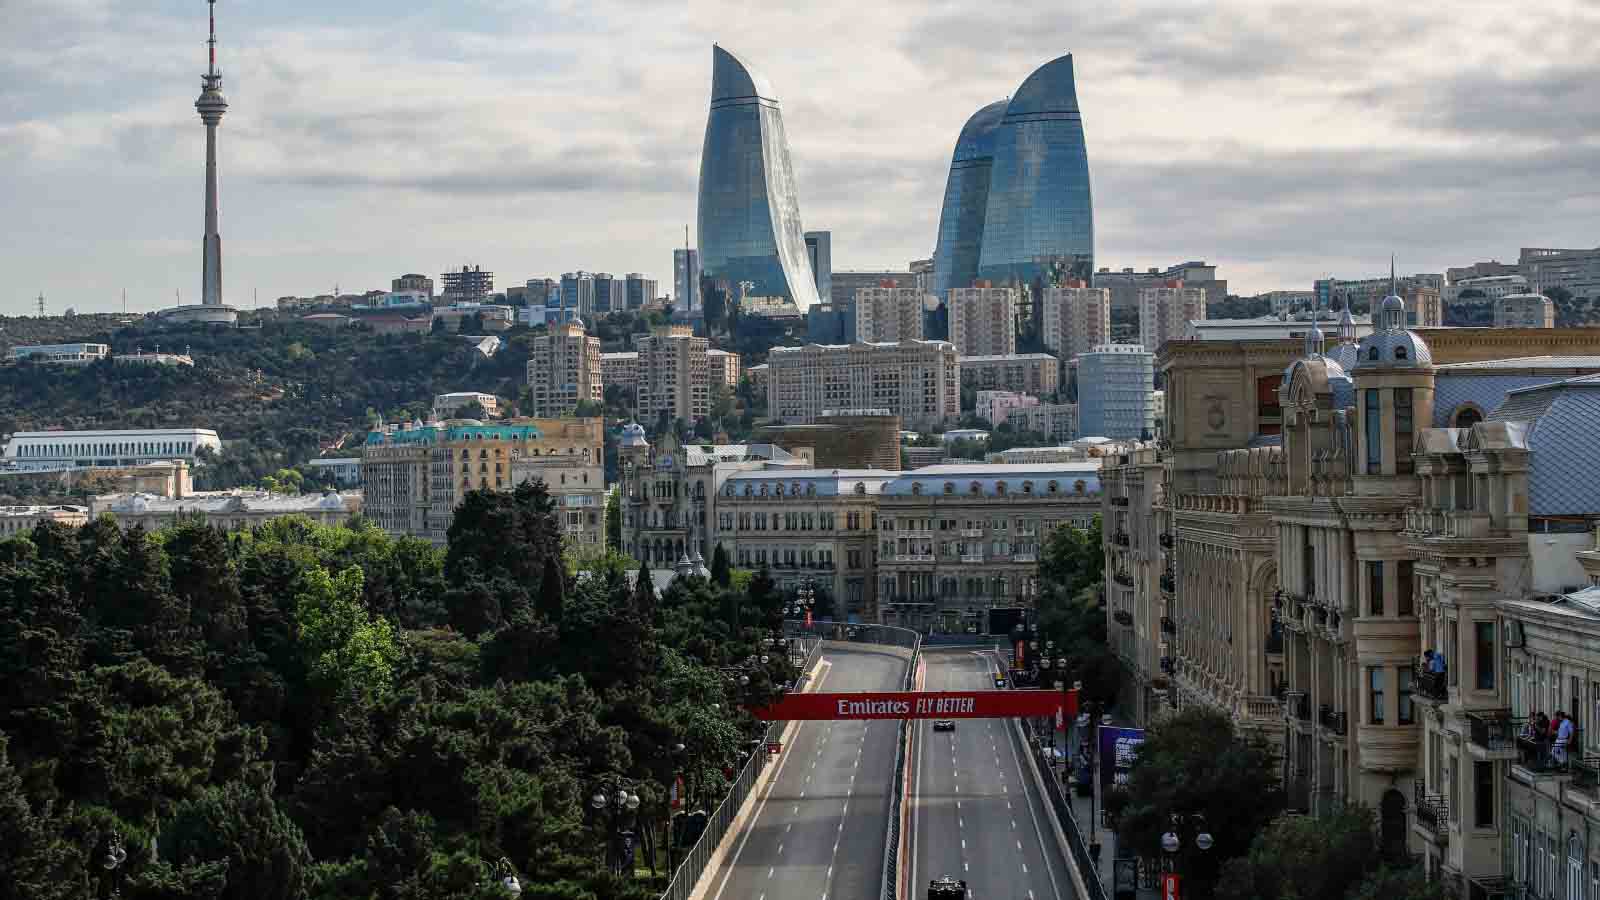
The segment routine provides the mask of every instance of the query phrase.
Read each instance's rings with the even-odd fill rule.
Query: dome
[[[635,422],[631,422],[623,427],[620,446],[624,448],[649,447],[643,427]]]
[[[1352,368],[1357,371],[1381,368],[1426,368],[1432,365],[1431,351],[1426,342],[1414,332],[1403,330],[1387,330],[1376,332],[1361,340],[1356,346],[1357,357]]]
[[[329,510],[344,510],[344,499],[336,492],[329,491],[324,494],[317,504],[318,508]]]

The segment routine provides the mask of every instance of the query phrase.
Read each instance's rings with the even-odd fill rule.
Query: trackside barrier
[[[1070,851],[1088,893],[1088,900],[1106,900],[1105,888],[1101,878],[1098,866],[1088,852],[1083,835],[1069,799],[1064,795],[1064,789],[1054,771],[1054,766],[1046,764],[1040,773],[1046,792],[1066,835]],[[1017,720],[1027,740],[1028,752],[1033,752],[1036,745],[1031,727],[1027,721]]]
[[[776,734],[781,734],[783,722],[768,723],[762,735],[760,746],[752,747],[751,754],[716,810],[708,819],[706,827],[692,848],[685,852],[667,888],[661,896],[663,900],[686,900],[691,895],[714,853],[769,760],[765,745]],[[819,655],[821,642],[815,640],[800,671],[809,671]],[[670,828],[666,839],[672,840]]]

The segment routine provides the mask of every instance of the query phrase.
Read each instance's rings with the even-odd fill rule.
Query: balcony
[[[1160,619],[1160,629],[1163,634],[1174,635],[1177,633],[1177,626],[1175,621],[1169,616],[1162,616]]]
[[[1126,548],[1130,546],[1131,540],[1129,534],[1125,531],[1119,530],[1113,534],[1112,539],[1114,544],[1120,547]]]
[[[1119,507],[1128,507],[1130,502],[1128,497],[1122,496],[1115,496],[1110,498],[1110,504]]]
[[[1263,723],[1275,723],[1281,728],[1282,716],[1282,705],[1278,697],[1268,696],[1247,696],[1243,700],[1245,714],[1251,720]]]
[[[1343,736],[1347,735],[1347,713],[1343,711],[1335,711],[1328,705],[1322,705],[1319,709],[1319,724],[1334,735]]]
[[[1414,782],[1414,793],[1413,800],[1418,825],[1432,832],[1441,839],[1447,836],[1450,815],[1448,800],[1441,795],[1426,794],[1425,782],[1419,779]]]
[[[1027,526],[1018,528],[1013,535],[1018,538],[1036,538],[1038,535],[1037,527]]]
[[[1307,722],[1311,721],[1311,710],[1308,691],[1286,691],[1283,696],[1284,710],[1285,717]]]
[[[1167,549],[1171,549],[1175,546],[1175,541],[1172,534],[1163,532],[1159,538],[1159,543],[1162,548]]]
[[[1132,577],[1127,571],[1119,571],[1114,574],[1113,579],[1117,584],[1126,587],[1132,587],[1134,582]]]
[[[1512,718],[1509,708],[1500,710],[1472,711],[1465,713],[1469,728],[1471,750],[1476,758],[1489,760],[1518,758],[1517,737],[1527,719],[1523,718]]]
[[[1569,746],[1562,748],[1554,747],[1549,735],[1539,736],[1518,735],[1516,739],[1516,758],[1520,767],[1535,775],[1588,774],[1578,772],[1586,760],[1582,755],[1584,745],[1581,728],[1574,728]]]
[[[1036,563],[1039,557],[1035,551],[1025,551],[1013,554],[1012,561],[1018,563]]]
[[[1415,534],[1442,539],[1479,539],[1492,537],[1492,522],[1489,514],[1463,510],[1442,510],[1418,508],[1413,507],[1406,510],[1404,531]]]
[[[984,530],[981,528],[968,528],[966,529],[962,529],[960,533],[962,537],[973,538],[981,538],[984,534]]]
[[[1164,572],[1160,577],[1159,581],[1161,590],[1168,594],[1175,594],[1176,588],[1176,581],[1174,575],[1170,572]]]
[[[1118,609],[1113,614],[1113,619],[1119,624],[1125,627],[1132,627],[1134,623],[1133,615],[1130,611]]]
[[[967,552],[960,555],[960,561],[966,563],[981,563],[985,561],[985,555],[981,552]]]
[[[1416,695],[1428,701],[1442,703],[1448,701],[1448,672],[1429,672],[1423,659],[1418,659],[1413,662],[1413,674]]]

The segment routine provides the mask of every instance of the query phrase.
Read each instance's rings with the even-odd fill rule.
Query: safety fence
[[[1045,791],[1067,838],[1068,847],[1088,892],[1087,900],[1106,900],[1106,893],[1098,865],[1088,851],[1082,830],[1065,789],[1056,775],[1053,766],[1047,763],[1039,768]],[[1031,753],[1036,744],[1030,724],[1026,720],[1017,720]],[[1091,821],[1089,828],[1095,827]]]
[[[890,792],[890,806],[885,847],[883,893],[882,900],[898,900],[899,854],[901,839],[901,822],[911,723],[905,719],[897,722],[896,764]],[[897,638],[909,641],[898,646],[909,646],[912,651],[902,689],[913,690],[920,651],[920,636],[916,631],[894,628]]]
[[[661,896],[663,900],[686,900],[692,893],[714,854],[769,761],[766,744],[780,734],[785,723],[772,721],[764,730],[758,746],[753,746],[751,754],[732,783],[727,794],[707,821],[706,827],[694,844],[682,857],[667,888]],[[800,671],[809,671],[820,653],[821,640],[813,640]],[[673,840],[669,829],[668,840]]]

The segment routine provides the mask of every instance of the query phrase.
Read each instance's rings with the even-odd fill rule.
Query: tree
[[[1449,900],[1459,895],[1449,892],[1438,878],[1429,879],[1426,873],[1418,866],[1399,868],[1384,866],[1372,872],[1348,894],[1348,900]]]
[[[731,568],[726,550],[723,544],[718,542],[714,548],[712,563],[710,567],[712,581],[723,589],[731,586]]]
[[[7,739],[0,733],[0,887],[0,892],[12,897],[46,900],[65,900],[90,895],[84,879],[87,867],[77,846],[63,834],[64,822],[52,815],[53,810],[47,807],[36,812],[23,790],[23,781],[7,758]]]
[[[257,776],[255,785],[237,781],[205,790],[179,808],[175,819],[164,827],[159,843],[162,859],[180,861],[183,870],[223,862],[227,875],[225,888],[216,895],[220,900],[299,900],[306,897],[310,855],[299,827],[279,808],[272,795],[272,778]]]
[[[612,549],[618,552],[623,552],[622,529],[622,508],[619,485],[613,485],[606,495],[605,518],[606,544]]]
[[[350,567],[333,576],[318,566],[307,575],[306,588],[297,598],[296,618],[311,677],[333,695],[355,690],[369,694],[383,694],[390,686],[399,651],[390,623],[386,619],[370,617],[362,601],[363,577],[361,568]]]
[[[539,598],[537,609],[548,621],[559,622],[562,618],[566,590],[564,574],[560,559],[552,555],[546,557],[544,572],[541,577]]]
[[[1320,817],[1283,817],[1272,823],[1257,835],[1246,855],[1227,861],[1217,885],[1217,900],[1255,900],[1259,898],[1294,898],[1298,900],[1343,900],[1381,856],[1375,834],[1376,823],[1370,810],[1357,804],[1336,809],[1331,815]]]
[[[1257,737],[1239,737],[1229,716],[1209,708],[1192,706],[1151,728],[1130,769],[1127,784],[1111,791],[1105,798],[1106,813],[1116,821],[1119,841],[1147,859],[1162,858],[1161,836],[1171,828],[1170,816],[1202,814],[1215,843],[1211,850],[1197,851],[1192,835],[1183,841],[1177,860],[1193,895],[1209,896],[1223,861],[1246,853],[1259,832],[1284,808],[1275,752]]]

